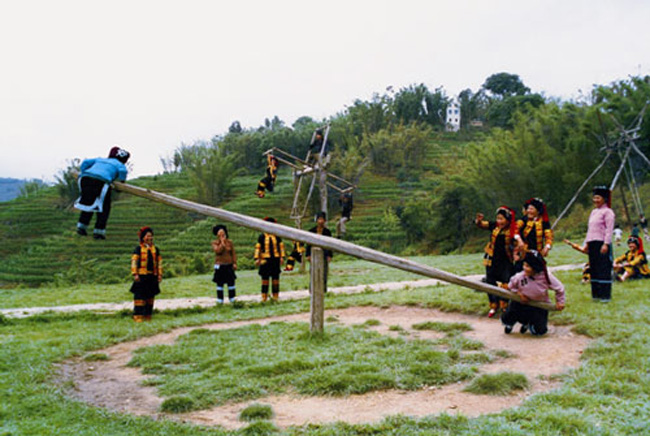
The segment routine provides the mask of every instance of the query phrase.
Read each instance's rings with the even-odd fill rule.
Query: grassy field
[[[397,416],[369,425],[350,425],[342,423],[298,427],[280,431],[267,422],[257,420],[235,434],[332,435],[491,435],[495,434],[516,435],[631,435],[650,433],[650,300],[647,280],[614,285],[614,300],[609,304],[592,303],[588,286],[580,285],[578,272],[561,272],[556,275],[567,285],[567,310],[551,314],[551,323],[574,325],[574,331],[595,338],[583,355],[581,367],[563,376],[561,388],[532,396],[520,407],[473,419],[445,414],[419,419]],[[54,378],[56,363],[77,356],[91,356],[103,347],[184,326],[198,326],[208,322],[250,319],[308,311],[308,301],[288,301],[273,305],[247,304],[240,308],[192,309],[163,312],[156,315],[151,323],[134,325],[128,311],[107,315],[87,313],[41,315],[23,319],[0,318],[0,393],[0,435],[157,435],[234,434],[218,428],[203,428],[188,424],[121,414],[91,407],[71,399],[65,393],[68,386],[58,385]],[[393,304],[428,307],[479,315],[485,312],[485,295],[455,286],[438,286],[404,291],[388,291],[347,296],[329,295],[325,302],[329,309],[362,305],[387,306]],[[338,328],[328,323],[325,338],[334,342],[344,355],[352,351],[347,344],[368,333],[361,328]],[[480,272],[479,255],[429,258],[425,262],[452,270],[471,263],[473,271]],[[205,351],[198,360],[210,361],[209,344],[220,339],[213,334],[199,332],[186,338]],[[297,345],[312,344],[317,347],[324,338],[309,339],[301,326],[283,325],[275,327],[293,329]],[[160,364],[168,353],[157,354],[154,346],[137,354],[143,365]],[[302,378],[310,378],[310,355],[291,350],[279,357],[305,363]],[[256,333],[266,333],[273,327],[266,326],[238,332],[246,337],[243,343],[256,340]],[[349,267],[347,276],[340,272],[340,278],[354,276],[365,266],[359,262],[340,262]],[[76,293],[64,288],[50,288],[50,292],[58,295],[51,304]],[[419,326],[424,329],[463,330],[463,325],[442,326],[433,324]],[[287,389],[293,380],[273,380],[275,390]],[[526,384],[516,375],[508,375],[513,389]],[[207,276],[187,279],[186,286],[206,281]],[[2,305],[8,307],[16,295],[3,294]],[[181,343],[170,350],[187,359]],[[368,274],[388,277],[395,273],[375,270]],[[324,386],[337,386],[332,377],[323,377]],[[177,293],[191,292],[179,279]],[[386,373],[391,373],[379,358],[374,364]],[[574,255],[568,251],[560,256],[559,251],[553,254],[568,260]],[[391,379],[382,377],[379,386],[369,385],[369,389],[380,387]],[[171,380],[183,380],[178,374],[165,374]],[[386,340],[371,334],[369,342]],[[398,341],[397,347],[406,350],[407,344]],[[453,372],[454,365],[451,359],[447,368]],[[477,379],[478,386],[490,380]],[[115,297],[103,295],[100,299],[110,300]],[[233,349],[234,357],[244,352]],[[209,402],[221,401],[215,396]]]

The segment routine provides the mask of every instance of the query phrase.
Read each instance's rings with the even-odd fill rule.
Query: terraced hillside
[[[122,282],[128,279],[130,254],[137,243],[137,229],[146,224],[155,229],[156,242],[163,252],[166,275],[173,276],[207,272],[211,267],[211,228],[215,223],[214,219],[196,215],[125,194],[115,195],[108,227],[108,237],[104,242],[76,235],[75,230],[78,212],[57,207],[58,199],[54,188],[47,188],[28,200],[21,198],[0,205],[0,237],[3,242],[0,247],[0,286],[6,287],[21,284],[32,286],[46,282],[75,283],[91,282],[102,283]],[[385,178],[367,173],[360,182],[360,188],[355,196],[355,207],[352,220],[348,226],[348,239],[353,242],[391,252],[398,252],[404,246],[393,242],[405,240],[403,230],[385,218],[385,212],[389,206],[398,204],[404,196],[423,189],[424,185],[418,181],[400,185],[395,179]],[[274,216],[283,224],[294,225],[288,217],[293,195],[293,186],[289,171],[285,168],[280,171],[275,192],[260,200],[253,194],[258,177],[248,176],[235,178],[232,198],[222,208],[256,217]],[[196,200],[196,193],[187,178],[179,173],[132,179],[129,183],[163,192],[185,199]],[[230,226],[230,235],[238,251],[241,268],[253,268],[252,255],[257,232]],[[332,219],[329,225],[334,230],[338,207],[334,200],[331,207]],[[311,227],[311,223],[304,223],[305,228]]]

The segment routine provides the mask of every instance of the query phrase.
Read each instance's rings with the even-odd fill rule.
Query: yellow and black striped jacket
[[[132,275],[138,274],[139,275],[162,275],[162,259],[160,251],[155,245],[149,246],[141,244],[135,248],[131,258],[131,271]]]
[[[525,219],[523,220],[518,220],[517,223],[518,231],[524,242],[526,250],[534,250],[541,251],[546,245],[553,246],[553,232],[549,223],[541,219],[531,220]]]
[[[636,251],[638,250],[632,251],[631,250],[618,257],[613,261],[616,263],[621,263],[625,261],[630,265],[624,267],[628,274],[634,275],[638,272],[642,277],[650,277],[650,269],[645,253]]]
[[[273,258],[285,258],[285,251],[284,244],[280,237],[266,233],[260,235],[256,244],[255,249],[254,258],[255,260],[259,259],[261,260]]]
[[[502,229],[497,226],[496,222],[490,222],[486,220],[482,220],[475,223],[479,228],[491,231],[490,241],[485,246],[484,266],[491,266],[494,255],[494,248],[496,244],[497,237],[501,234],[503,234],[505,239],[505,246],[507,257],[511,262],[513,258],[513,249],[512,251],[513,242],[510,236],[510,228],[508,227]]]

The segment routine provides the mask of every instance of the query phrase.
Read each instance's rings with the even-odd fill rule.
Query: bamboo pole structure
[[[300,241],[304,243],[350,255],[355,257],[431,278],[516,301],[521,302],[520,298],[517,294],[504,289],[481,282],[472,280],[425,265],[345,241],[278,224],[241,214],[181,199],[155,191],[119,182],[114,182],[113,186],[120,191],[124,192],[174,207],[208,216],[214,217],[244,227],[276,235],[287,239]],[[532,301],[526,304],[548,310],[556,310],[554,304]]]
[[[322,333],[324,326],[324,310],[325,276],[325,264],[326,260],[322,249],[318,247],[312,247],[311,253],[310,276],[310,333]]]

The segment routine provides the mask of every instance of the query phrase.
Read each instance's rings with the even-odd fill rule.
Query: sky
[[[367,100],[391,86],[395,89],[424,82],[431,90],[442,86],[450,98],[467,88],[477,91],[489,75],[500,72],[516,73],[532,91],[565,100],[582,98],[596,84],[605,84],[639,75],[650,75],[650,2],[645,0],[400,0],[273,0],[177,0],[79,1],[24,0],[0,1],[0,177],[53,179],[72,159],[105,156],[114,144],[131,151],[132,177],[162,173],[161,157],[169,157],[177,147],[225,133],[235,119],[245,127],[256,127],[276,115],[288,125],[304,114],[318,120],[343,111],[357,99]]]

